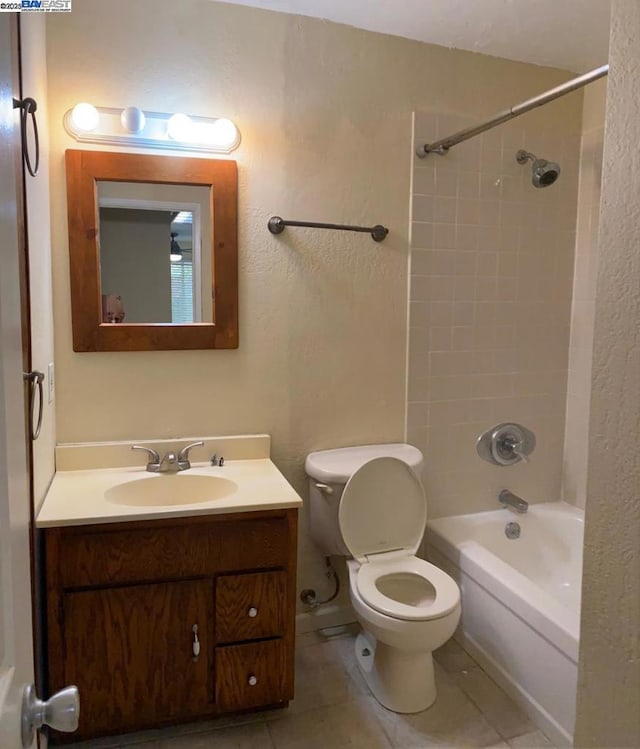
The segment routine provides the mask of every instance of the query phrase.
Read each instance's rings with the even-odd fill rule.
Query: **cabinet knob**
[[[248,615],[251,619],[256,617],[258,613],[258,609],[257,608],[252,606],[248,610]]]
[[[258,681],[256,676],[252,674],[252,675],[249,676],[248,681],[248,685],[250,686],[254,686],[257,684],[257,680]]]

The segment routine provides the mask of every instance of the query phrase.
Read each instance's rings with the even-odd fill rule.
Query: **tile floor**
[[[357,669],[353,652],[355,628],[337,628],[298,636],[297,650],[296,698],[286,709],[220,719],[213,721],[73,744],[73,749],[278,749],[408,749],[486,747],[493,749],[547,749],[553,746],[528,718],[453,639],[435,653],[438,699],[428,711],[413,715],[399,715],[386,710],[375,701]]]

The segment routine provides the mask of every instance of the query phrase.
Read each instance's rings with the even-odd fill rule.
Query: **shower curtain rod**
[[[431,143],[422,145],[417,148],[417,157],[424,158],[430,153],[446,154],[450,148],[483,132],[523,114],[533,109],[565,95],[607,75],[609,71],[609,65],[606,64],[557,86],[496,115],[482,124],[469,127],[459,131],[450,136]]]

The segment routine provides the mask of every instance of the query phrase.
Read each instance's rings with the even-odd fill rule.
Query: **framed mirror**
[[[66,151],[66,163],[73,340],[75,352],[236,348],[238,344],[237,253],[237,167],[234,161],[73,150]]]

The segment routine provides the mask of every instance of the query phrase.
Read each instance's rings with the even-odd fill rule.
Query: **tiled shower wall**
[[[586,495],[592,363],[596,288],[598,238],[606,92],[606,82],[602,80],[585,89],[583,115],[583,130],[581,143],[574,281],[570,339],[564,467],[563,499],[584,508]]]
[[[555,500],[561,496],[566,396],[580,136],[554,121],[553,130],[543,131],[529,114],[452,148],[447,156],[432,155],[414,160],[410,287],[408,394],[408,440],[425,453],[424,481],[431,517],[495,509],[499,491],[506,486],[532,503]],[[539,443],[529,463],[499,468],[482,461],[475,451],[476,439],[483,431],[503,421],[518,421],[534,431]],[[415,143],[426,143],[473,123],[460,117],[421,112],[414,116]],[[520,147],[561,164],[563,173],[555,185],[541,190],[532,187],[530,165],[520,166],[514,157]]]

